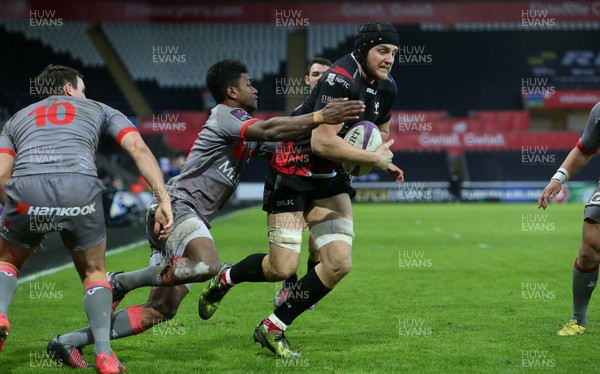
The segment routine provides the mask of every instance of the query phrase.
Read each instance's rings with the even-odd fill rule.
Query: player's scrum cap
[[[373,47],[380,44],[391,44],[397,46],[399,45],[399,37],[394,26],[385,22],[373,21],[361,26],[356,37],[355,42],[354,56],[359,63],[364,66],[368,52]]]

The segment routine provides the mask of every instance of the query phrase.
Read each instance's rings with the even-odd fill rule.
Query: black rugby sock
[[[235,284],[246,282],[265,282],[267,281],[262,268],[262,262],[266,254],[252,254],[234,265],[230,270],[229,274],[231,281]]]
[[[275,315],[284,323],[289,326],[297,317],[328,294],[331,290],[324,285],[317,275],[316,271],[312,270],[292,286],[294,287],[289,291],[287,301],[274,311]]]
[[[298,278],[296,273],[285,280],[284,285],[284,286],[289,287],[290,287],[290,285],[298,281]]]

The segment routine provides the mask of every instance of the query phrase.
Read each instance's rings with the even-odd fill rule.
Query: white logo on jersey
[[[369,87],[366,90],[366,92],[371,94],[376,95],[377,93],[377,91]]]
[[[340,76],[336,76],[334,81],[344,86],[344,88],[349,89],[350,86],[348,82],[347,82]]]
[[[321,98],[321,102],[324,103],[328,103],[333,100],[333,97],[331,96],[326,95],[322,95]]]
[[[229,160],[227,160],[217,168],[217,172],[224,178],[233,184],[236,184],[238,179],[239,179],[239,174],[236,173],[235,167],[230,164]]]
[[[379,108],[379,102],[375,102],[374,108],[375,106],[375,110],[374,114],[376,114],[376,115],[380,113],[378,112]]]
[[[336,74],[334,73],[329,73],[326,79],[326,82],[330,84],[329,85],[333,86],[334,85],[334,81]]]

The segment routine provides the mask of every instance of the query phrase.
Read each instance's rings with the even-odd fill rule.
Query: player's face
[[[399,50],[395,45],[389,44],[380,44],[370,49],[367,55],[366,63],[369,74],[377,80],[385,80],[390,73],[394,62],[395,56]]]
[[[85,93],[85,86],[83,80],[79,77],[77,77],[77,88],[73,87],[72,83],[67,82],[63,87],[64,91],[67,96],[72,96],[84,99],[86,98]]]
[[[239,87],[237,87],[238,94],[236,100],[239,106],[249,112],[251,112],[257,109],[258,92],[256,88],[252,86],[252,81],[248,74],[242,73],[240,78],[238,82]]]
[[[304,80],[307,85],[308,85],[311,92],[314,87],[315,87],[317,83],[320,78],[329,67],[329,66],[318,63],[314,63],[310,68],[309,71],[309,75],[305,76]]]

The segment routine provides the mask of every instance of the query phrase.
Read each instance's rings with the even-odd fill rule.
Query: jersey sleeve
[[[585,128],[583,133],[576,145],[582,153],[587,154],[595,154],[600,148],[600,102],[598,102],[591,111]]]
[[[248,126],[260,119],[253,117],[250,113],[240,108],[227,108],[225,113],[219,120],[219,131],[221,131],[221,135],[227,138],[240,138],[245,140],[245,132]]]
[[[119,111],[104,104],[101,104],[106,116],[104,132],[114,138],[119,145],[123,136],[130,132],[134,131],[138,131],[131,121],[123,114]]]
[[[0,153],[5,153],[9,154],[14,157],[16,156],[16,150],[11,136],[10,135],[10,130],[11,126],[10,125],[11,121],[8,121],[4,126],[0,135]]]
[[[315,102],[314,111],[322,109],[331,101],[336,98],[340,98],[347,97],[352,99],[352,91],[351,87],[354,85],[354,81],[349,73],[344,69],[340,67],[335,67],[327,71],[325,78],[322,77],[315,89],[318,90],[316,95]]]

